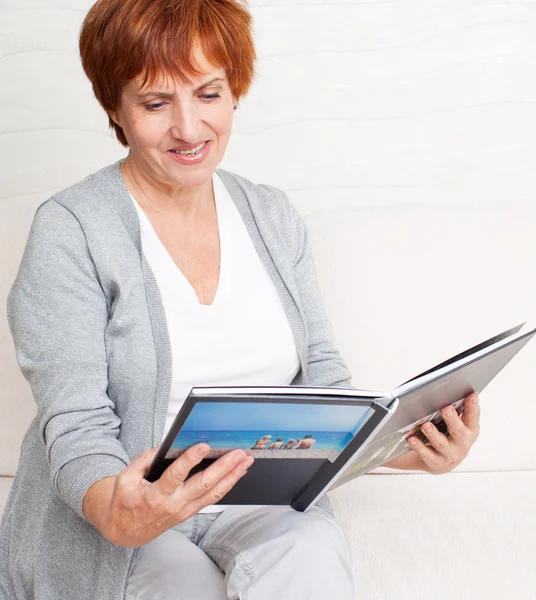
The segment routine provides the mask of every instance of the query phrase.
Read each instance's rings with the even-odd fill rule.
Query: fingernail
[[[198,455],[203,456],[204,456],[209,453],[207,452],[211,449],[209,447],[207,450],[207,446],[202,446],[197,449],[197,451]]]
[[[413,439],[411,439],[407,442],[412,446],[414,446],[416,443],[415,439],[411,438]]]
[[[473,401],[472,399],[473,404],[477,404],[479,399],[477,394],[473,399]]]

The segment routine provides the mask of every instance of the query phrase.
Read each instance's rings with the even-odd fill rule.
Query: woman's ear
[[[117,110],[115,111],[108,111],[108,114],[109,118],[113,120],[118,126],[122,128],[123,127],[119,116],[119,111]]]

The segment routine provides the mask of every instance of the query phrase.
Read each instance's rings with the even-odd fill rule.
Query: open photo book
[[[441,432],[448,432],[439,411],[448,405],[454,406],[459,414],[463,413],[465,398],[473,392],[479,393],[534,336],[536,328],[523,323],[459,354],[417,376],[388,392],[336,387],[285,386],[281,387],[193,387],[164,439],[145,477],[149,481],[156,481],[168,466],[189,447],[200,442],[208,443],[212,451],[189,473],[190,477],[233,449],[242,448],[256,459],[248,471],[218,504],[224,505],[289,505],[300,511],[307,510],[325,493],[411,450],[406,440],[413,435],[429,443],[419,426],[431,420]]]

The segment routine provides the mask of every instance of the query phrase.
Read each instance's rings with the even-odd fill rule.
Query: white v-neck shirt
[[[131,194],[132,199],[139,216],[143,252],[152,270],[161,293],[170,337],[172,354],[172,380],[164,434],[166,434],[192,387],[196,386],[265,385],[289,385],[299,371],[300,363],[296,345],[279,295],[272,279],[257,253],[240,215],[230,194],[215,171],[212,178],[220,239],[220,275],[215,298],[211,305],[200,304],[194,289],[175,263],[156,233],[148,217]],[[224,506],[205,507],[201,512],[220,512]]]

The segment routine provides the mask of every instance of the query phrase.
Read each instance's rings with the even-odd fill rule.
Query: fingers
[[[439,471],[445,462],[445,458],[437,453],[433,448],[425,445],[422,441],[415,437],[408,438],[408,442],[412,448],[421,460],[428,468],[429,472]]]
[[[168,467],[166,469],[162,475],[153,485],[153,491],[167,495],[171,495],[186,479],[189,473],[193,467],[200,463],[202,459],[206,457],[210,451],[210,445],[203,443],[191,446]]]
[[[218,502],[230,491],[240,478],[244,476],[254,461],[253,457],[247,455],[242,452],[229,457],[230,453],[225,455],[216,462],[222,461],[217,470],[211,471],[212,467],[216,467],[216,463],[202,472],[198,473],[187,482],[184,490],[191,501],[196,507],[197,511],[204,507]],[[222,460],[226,457],[226,461]]]
[[[474,393],[465,399],[465,406],[462,418],[465,425],[474,435],[476,439],[480,433],[480,407],[478,395]]]
[[[454,460],[454,452],[451,443],[446,436],[437,429],[433,423],[427,422],[421,426],[421,428],[430,442],[431,446],[438,452],[433,452],[425,444],[421,442],[423,448],[416,448],[421,450],[420,456],[424,461],[426,456],[430,459],[444,458],[449,462]]]
[[[472,445],[480,433],[479,419],[480,421],[480,407],[478,401],[478,396],[475,392],[465,398],[463,415],[460,417],[452,406],[445,407],[441,412],[442,417],[447,425],[448,433],[456,445]]]
[[[448,433],[452,439],[454,443],[459,443],[464,442],[467,438],[468,432],[464,422],[462,420],[453,406],[449,406],[442,409],[441,414],[442,417],[447,426]]]
[[[187,483],[185,490],[186,495],[189,500],[194,500],[204,495],[212,490],[218,483],[247,458],[248,458],[244,450],[235,450],[237,451],[228,452],[221,457],[206,469],[192,477]]]

